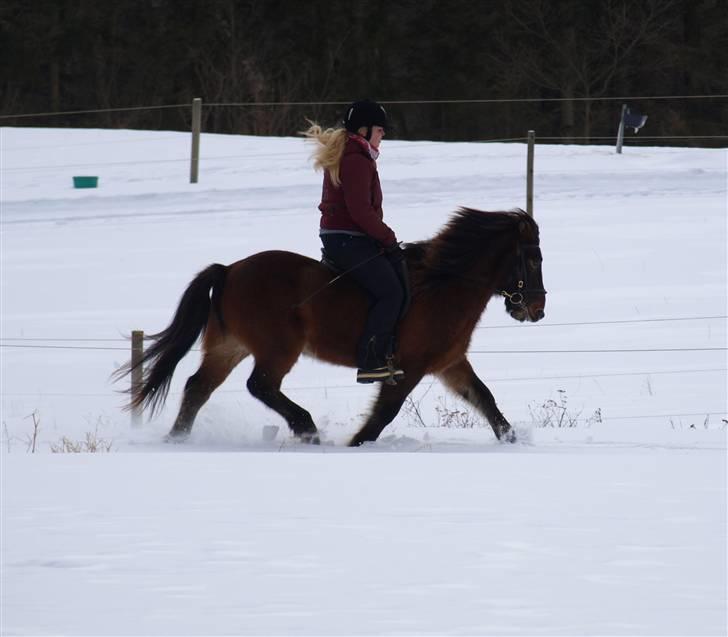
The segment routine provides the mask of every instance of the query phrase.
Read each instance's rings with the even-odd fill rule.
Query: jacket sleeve
[[[392,229],[383,222],[381,216],[372,205],[372,183],[374,167],[372,161],[360,153],[352,153],[343,157],[341,165],[341,178],[344,197],[347,209],[353,221],[367,234],[385,246],[389,246],[396,243],[396,236]]]

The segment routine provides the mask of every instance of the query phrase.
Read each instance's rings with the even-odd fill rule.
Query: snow
[[[295,443],[280,418],[249,396],[243,387],[252,363],[244,361],[202,410],[188,443],[170,446],[161,440],[174,419],[182,385],[197,366],[196,350],[179,365],[165,411],[134,429],[110,374],[128,359],[130,330],[157,331],[166,325],[182,291],[194,274],[211,262],[227,263],[264,249],[280,248],[318,256],[316,209],[321,180],[307,161],[311,150],[301,139],[203,135],[199,185],[189,185],[189,135],[169,132],[6,128],[0,130],[1,279],[2,635],[409,634],[726,635],[726,326],[727,150],[627,147],[537,146],[535,216],[540,225],[547,299],[546,318],[535,326],[514,323],[494,298],[473,336],[470,360],[521,437],[515,445],[499,444],[478,417],[454,427],[454,414],[467,408],[429,378],[377,443],[354,451],[343,446],[359,426],[376,390],[353,383],[353,371],[302,359],[284,382],[283,391],[311,412],[327,443],[316,449]],[[432,236],[459,205],[495,210],[525,205],[525,145],[384,141],[380,163],[387,219],[404,241]],[[86,434],[111,444],[111,453],[50,453],[61,440],[84,441]],[[71,176],[100,175],[98,190],[73,190]],[[541,427],[546,413],[564,417],[571,427]],[[35,453],[29,453],[33,415],[39,424]],[[280,425],[276,440],[263,440],[262,429]]]

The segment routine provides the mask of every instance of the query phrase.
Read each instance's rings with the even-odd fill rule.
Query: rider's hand
[[[391,245],[384,248],[385,255],[389,258],[388,259],[394,263],[398,263],[405,260],[405,251],[401,248],[399,243],[395,243]]]

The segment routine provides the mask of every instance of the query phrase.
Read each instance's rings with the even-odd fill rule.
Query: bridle
[[[540,258],[541,254],[539,244],[535,243],[519,243],[517,245],[517,263],[516,290],[512,292],[505,290],[500,291],[501,295],[507,298],[511,304],[522,309],[526,309],[525,300],[525,294],[537,293],[546,295],[546,290],[541,287],[533,287],[529,286],[529,270],[527,265],[528,253],[536,254]]]
[[[546,290],[541,287],[528,287],[528,281],[527,252],[536,253],[540,259],[540,247],[538,243],[522,243],[518,242],[516,252],[518,260],[517,269],[517,290],[513,292],[505,290],[499,290],[500,294],[508,299],[511,304],[522,309],[526,309],[524,293],[537,293],[546,294]],[[354,270],[381,255],[383,251],[381,250],[336,276],[317,289],[303,300],[293,306],[295,308],[302,306],[325,289]],[[482,283],[484,279],[462,275],[458,275],[458,278]]]

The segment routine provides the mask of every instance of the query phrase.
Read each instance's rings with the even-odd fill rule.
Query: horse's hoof
[[[304,433],[299,436],[300,441],[307,444],[317,445],[321,445],[320,435],[316,432],[310,432]]]
[[[173,443],[177,444],[185,442],[190,436],[189,432],[177,432],[171,431],[162,439],[166,443]]]
[[[375,441],[362,438],[356,436],[352,438],[348,444],[349,447],[361,447],[368,444],[373,444]]]
[[[500,438],[501,442],[508,443],[513,443],[517,442],[517,437],[515,432],[513,429],[509,429],[502,433]]]

